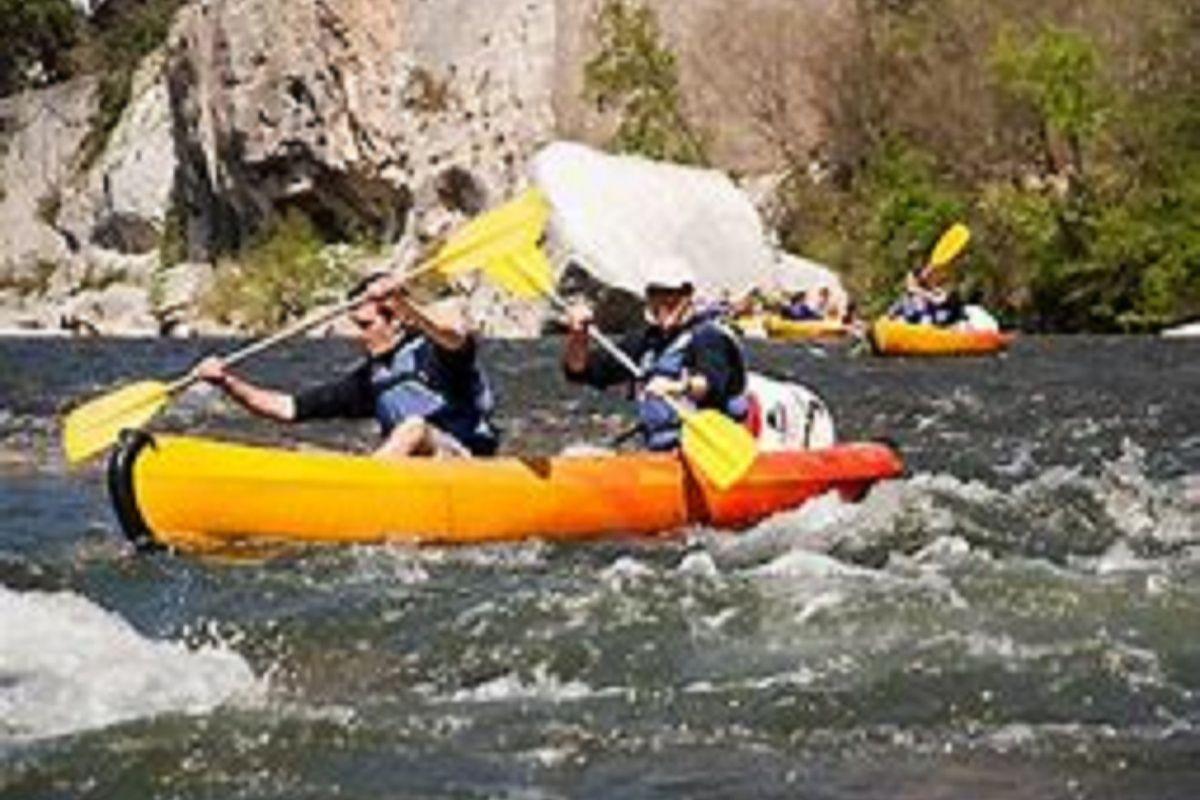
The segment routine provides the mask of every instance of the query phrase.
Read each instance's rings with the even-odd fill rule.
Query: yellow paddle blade
[[[513,296],[523,299],[534,299],[552,294],[555,288],[553,269],[547,257],[536,244],[527,244],[522,247],[494,258],[484,265],[484,274],[491,280]]]
[[[446,277],[451,277],[480,266],[489,259],[489,255],[524,244],[535,244],[541,237],[550,216],[550,206],[542,192],[536,188],[527,190],[514,199],[478,217],[455,232],[432,260]]]
[[[959,255],[970,239],[970,231],[964,223],[956,223],[942,235],[934,249],[929,263],[932,268],[939,268],[946,265]]]
[[[64,421],[63,440],[64,450],[69,463],[77,463],[111,446],[122,429],[142,427],[169,398],[168,385],[155,381],[145,381],[133,384],[90,401],[69,413]]]
[[[757,456],[757,445],[755,439],[745,427],[719,412],[711,411],[684,414],[682,449],[690,464],[721,490],[727,490],[741,479],[753,464]]]

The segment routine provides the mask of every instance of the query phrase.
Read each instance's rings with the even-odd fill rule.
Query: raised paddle
[[[541,236],[549,215],[548,203],[538,190],[528,190],[517,198],[476,218],[454,233],[431,260],[404,276],[408,280],[436,271],[450,277],[478,268],[488,269],[492,262],[504,258],[512,251],[535,246]],[[121,430],[140,427],[150,420],[172,395],[188,387],[198,379],[193,371],[169,383],[151,380],[134,383],[87,402],[69,413],[64,421],[63,444],[68,463],[77,463],[107,448],[115,441]],[[225,357],[225,363],[231,366],[336,317],[362,303],[361,297],[340,303]]]
[[[932,253],[928,265],[931,269],[938,269],[947,265],[960,254],[970,240],[970,231],[964,223],[954,223],[939,239]]]
[[[662,398],[679,416],[683,425],[682,450],[688,461],[723,492],[738,482],[753,464],[757,456],[757,443],[747,429],[725,415],[713,410],[695,411],[665,394]],[[545,297],[558,309],[565,312],[568,306],[555,290],[551,265],[541,250],[535,244],[509,253],[488,263],[483,271],[486,276],[514,295],[525,298]],[[588,327],[589,335],[637,379],[643,379],[643,372],[624,351],[594,327]]]

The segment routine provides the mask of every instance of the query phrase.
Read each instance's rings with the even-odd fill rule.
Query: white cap
[[[645,292],[653,288],[672,290],[694,289],[695,281],[694,276],[686,261],[680,257],[672,255],[659,256],[651,262],[644,275],[643,288]]]

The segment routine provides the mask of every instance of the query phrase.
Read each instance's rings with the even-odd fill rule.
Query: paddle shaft
[[[630,356],[626,353],[613,341],[594,326],[589,325],[586,329],[590,337],[631,373],[636,379],[640,380],[644,378],[641,368],[637,366]],[[545,294],[554,307],[561,312],[565,313],[569,310],[566,302],[555,290],[549,290]]]
[[[643,380],[645,376],[641,368],[634,362],[632,358],[607,336],[594,327],[589,325],[587,329],[589,336],[632,374],[636,380]],[[668,395],[662,394],[658,397],[669,406],[684,420],[696,413],[677,399]],[[550,290],[545,294],[553,305],[560,311],[565,313],[568,308],[567,304],[557,292]]]
[[[232,367],[259,353],[333,319],[350,310],[364,302],[364,298],[360,296],[342,302],[325,310],[313,317],[301,320],[286,328],[236,351],[223,358],[224,364],[228,367]],[[198,376],[192,371],[167,385],[167,394],[173,394],[186,388],[198,380]],[[441,266],[441,259],[436,257],[405,276],[405,280],[409,281],[433,271]]]

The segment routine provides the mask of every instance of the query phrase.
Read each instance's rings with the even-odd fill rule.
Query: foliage
[[[614,107],[620,118],[611,144],[619,152],[635,153],[656,159],[699,164],[708,163],[703,139],[693,128],[684,113],[677,60],[673,52],[663,44],[656,16],[650,8],[623,0],[607,0],[596,17],[599,50],[584,66],[585,95],[602,110]]]
[[[959,268],[965,293],[1026,327],[1057,330],[1141,330],[1200,314],[1200,101],[1200,79],[1194,66],[1200,54],[1200,13],[1189,0],[1150,0],[1139,12],[1113,0],[1080,5],[1064,0],[1000,0],[984,5],[965,0],[912,0],[901,5],[860,0],[855,36],[830,41],[830,99],[828,146],[820,180],[810,180],[807,164],[795,170],[783,195],[782,239],[787,247],[825,260],[843,270],[869,309],[878,310],[896,293],[902,267],[925,254],[939,227],[961,216],[976,233],[967,259]]]
[[[0,97],[43,82],[48,83],[65,77],[71,70],[70,52],[79,34],[79,18],[68,0],[0,0]]]
[[[188,256],[187,225],[187,213],[176,192],[172,192],[169,204],[164,215],[163,226],[158,247],[159,257],[159,268],[165,270],[186,260]]]
[[[933,159],[900,141],[888,142],[864,168],[850,191],[838,192],[814,186],[806,175],[792,180],[785,191],[785,200],[790,207],[789,216],[784,222],[784,247],[805,251],[818,259],[842,265],[849,283],[858,295],[866,299],[865,312],[876,313],[891,300],[889,296],[906,271],[920,265],[946,227],[965,214],[965,201],[952,189],[938,180]],[[793,214],[808,218],[820,207],[825,209],[815,223],[820,230],[798,228],[799,221]]]
[[[103,151],[111,134],[132,98],[132,83],[137,69],[143,60],[166,42],[175,13],[186,0],[137,0],[118,5],[112,16],[98,18],[88,29],[88,38],[80,58],[88,70],[99,75],[99,101],[91,122],[91,127],[80,148],[80,166],[89,167]]]
[[[1002,31],[993,49],[993,60],[995,73],[1006,90],[1031,102],[1048,123],[1067,135],[1082,137],[1090,136],[1098,130],[1105,106],[1099,71],[1099,54],[1095,44],[1084,34],[1051,26],[1042,30],[1030,45],[1022,47],[1012,27]]]
[[[187,236],[187,211],[180,199],[177,190],[172,192],[164,217],[158,245],[158,261],[151,276],[149,291],[149,299],[152,307],[158,309],[165,303],[167,271],[176,265],[187,260],[189,254]]]
[[[202,303],[204,312],[223,322],[238,324],[257,332],[274,329],[291,319],[298,318],[320,303],[326,301],[350,280],[351,274],[346,264],[328,253],[315,225],[300,210],[290,209],[257,242],[244,249],[236,258],[220,264],[214,284]]]
[[[1030,45],[1021,45],[1022,38],[1012,26],[1002,29],[992,49],[992,68],[1002,89],[1015,98],[1030,103],[1049,131],[1064,136],[1071,148],[1075,167],[1081,167],[1079,149],[1099,131],[1109,106],[1101,80],[1099,52],[1092,40],[1082,33],[1049,26],[1039,32]]]

